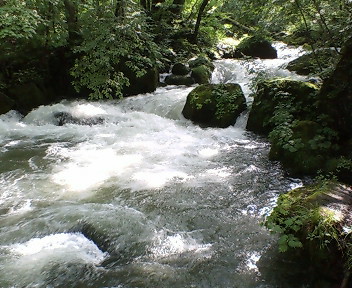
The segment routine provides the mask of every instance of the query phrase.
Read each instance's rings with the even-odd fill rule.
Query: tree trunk
[[[116,18],[118,18],[123,19],[125,16],[124,1],[122,0],[117,0],[116,2],[115,11],[114,13]]]
[[[77,8],[71,0],[64,0],[65,14],[68,27],[68,41],[69,43],[73,43],[77,40],[79,35],[79,31],[77,19]]]
[[[209,2],[209,0],[203,0],[199,9],[195,26],[195,28],[190,40],[192,43],[196,43],[198,38],[199,30],[202,18],[204,11]]]
[[[309,28],[308,23],[303,10],[299,1],[300,0],[294,0],[297,7],[301,15],[304,22],[307,34],[307,37],[309,34]],[[311,46],[312,52],[320,70],[322,73],[323,69],[319,59],[316,54],[316,50],[313,43],[313,39],[308,39],[310,40],[308,44]]]

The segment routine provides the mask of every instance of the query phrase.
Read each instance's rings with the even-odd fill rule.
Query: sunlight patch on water
[[[150,171],[136,172],[132,178],[138,182],[132,185],[134,190],[147,189],[156,189],[164,187],[168,182],[176,178],[182,182],[190,178],[187,174],[179,171],[173,170],[164,171],[165,167],[161,167],[159,168],[155,168]]]
[[[258,262],[261,256],[259,252],[254,251],[248,255],[249,257],[246,262],[246,268],[247,266],[248,270],[252,270],[256,272],[258,272],[257,262]]]
[[[142,160],[142,156],[137,154],[127,155],[119,155],[112,149],[92,149],[92,148],[86,150],[82,149],[70,152],[69,151],[70,162],[57,167],[55,172],[52,176],[52,180],[57,184],[67,187],[70,191],[74,191],[78,192],[96,188],[102,185],[106,181],[112,177],[117,176],[124,172],[130,166],[140,163]]]
[[[73,107],[72,112],[73,116],[80,117],[91,117],[101,115],[106,115],[107,113],[103,108],[89,103],[84,103],[86,104],[79,104]]]
[[[200,156],[206,158],[212,157],[218,155],[219,153],[218,149],[206,148],[205,148],[201,150],[200,149],[199,154]]]

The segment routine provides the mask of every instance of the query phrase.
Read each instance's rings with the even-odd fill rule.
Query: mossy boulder
[[[130,84],[128,87],[124,87],[122,92],[124,96],[130,96],[139,94],[146,93],[154,92],[158,86],[159,80],[159,74],[158,69],[154,66],[146,68],[146,72],[142,77],[137,77],[135,72],[128,67],[124,65],[120,65],[119,70],[123,72],[125,76],[129,79]]]
[[[188,64],[191,69],[191,76],[195,81],[198,84],[205,84],[209,83],[211,78],[212,72],[215,68],[213,64],[207,57],[203,56],[198,56],[196,59],[190,60]]]
[[[184,76],[188,74],[189,74],[190,70],[185,64],[181,63],[175,63],[172,68],[171,72],[173,73],[171,74],[177,75]]]
[[[301,118],[306,114],[310,113],[310,108],[314,102],[318,91],[317,87],[311,83],[298,81],[287,79],[273,79],[260,82],[257,89],[247,123],[246,129],[262,135],[268,135],[280,122],[288,120],[284,118],[291,116],[285,114],[285,110],[288,112],[293,114],[294,118]]]
[[[246,100],[239,84],[229,83],[231,84],[207,84],[201,85],[192,90],[187,97],[187,100],[182,112],[185,118],[189,119],[202,126],[218,127],[225,128],[235,123],[238,117],[246,108]]]
[[[351,229],[352,221],[352,189],[340,183],[322,180],[313,185],[308,186],[295,189],[285,194],[280,195],[277,201],[277,205],[265,222],[265,226],[272,231],[280,234],[279,245],[279,251],[284,252],[289,250],[293,250],[306,260],[307,265],[316,275],[316,279],[323,278],[333,283],[341,283],[344,276],[344,272],[346,268],[351,269],[352,258],[351,237],[351,233],[347,232]]]
[[[0,115],[8,112],[14,108],[15,106],[15,102],[14,100],[10,98],[6,95],[0,92]]]
[[[253,35],[255,36],[248,37],[242,40],[236,48],[235,55],[236,58],[240,58],[244,56],[257,57],[263,59],[273,59],[277,58],[277,52],[275,48],[274,48],[269,40],[264,37],[260,35]]]
[[[206,84],[210,82],[211,74],[211,72],[207,66],[203,65],[192,68],[191,76],[197,84]]]
[[[194,84],[195,84],[195,80],[192,77],[188,76],[175,75],[171,74],[165,78],[165,83],[168,85],[181,85],[190,86]]]
[[[335,50],[327,48],[328,49],[321,49],[314,52],[316,53],[310,52],[312,53],[305,54],[290,62],[288,64],[286,68],[290,71],[293,71],[301,75],[315,75],[321,73],[332,67],[336,64],[338,58],[338,54]]]
[[[213,71],[215,68],[214,64],[206,57],[204,56],[198,56],[198,57],[194,59],[189,61],[188,64],[191,69],[194,68],[205,65],[210,71]]]

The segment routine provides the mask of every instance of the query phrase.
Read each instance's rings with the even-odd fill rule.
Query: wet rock
[[[241,57],[246,56],[257,57],[263,59],[272,59],[277,58],[277,52],[275,48],[271,45],[270,41],[262,36],[258,35],[256,35],[243,39],[236,48],[235,54],[235,58],[243,58]]]
[[[273,79],[258,83],[258,86],[250,112],[246,129],[262,135],[267,135],[278,125],[280,121],[285,121],[284,114],[281,120],[277,117],[273,118],[278,112],[279,108],[284,110],[285,106],[287,107],[287,111],[292,113],[296,116],[301,118],[305,112],[309,113],[312,106],[315,101],[318,90],[316,86],[310,83],[286,79]]]
[[[165,79],[165,83],[169,85],[183,85],[190,86],[194,84],[195,84],[195,80],[191,77],[189,76],[173,75],[174,74],[167,76]]]
[[[188,62],[189,66],[191,69],[194,68],[201,66],[203,66],[203,65],[210,69],[210,71],[213,71],[215,68],[214,64],[206,57],[204,56],[199,56],[195,59],[191,60]]]
[[[103,252],[112,253],[111,246],[111,240],[101,231],[97,229],[91,224],[84,221],[81,221],[76,227],[72,228],[69,232],[78,232],[85,236],[86,238],[90,240]]]
[[[240,85],[231,83],[229,84],[206,84],[198,86],[187,96],[187,100],[182,112],[185,118],[189,119],[202,126],[218,127],[225,128],[235,123],[238,117],[246,108],[246,101],[241,88]]]
[[[190,71],[190,70],[185,64],[181,63],[178,63],[174,64],[171,71],[172,71],[172,74],[176,75],[183,76],[187,75]]]
[[[124,96],[129,96],[141,94],[154,92],[158,86],[159,82],[159,70],[155,67],[146,67],[146,72],[142,77],[137,77],[135,71],[121,64],[119,68],[129,80],[130,86],[124,87],[122,92]]]
[[[332,67],[336,64],[338,58],[338,54],[335,50],[327,48],[329,49],[324,49],[318,50],[314,53],[310,53],[303,55],[292,61],[288,63],[287,67],[286,67],[289,71],[293,71],[301,75],[319,74]]]
[[[100,117],[96,117],[82,118],[75,117],[71,114],[67,112],[58,112],[54,114],[55,122],[56,126],[62,126],[66,124],[88,125],[90,126],[95,125],[103,124],[104,122],[104,118]]]
[[[207,66],[203,65],[192,68],[191,76],[197,84],[208,84],[210,81],[211,76],[211,72]]]

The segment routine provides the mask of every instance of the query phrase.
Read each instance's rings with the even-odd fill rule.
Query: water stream
[[[245,115],[234,126],[224,129],[200,128],[182,117],[181,112],[187,96],[193,87],[161,87],[154,93],[108,102],[74,101],[39,107],[23,118],[13,111],[0,117],[0,287],[117,287],[121,288],[144,287],[296,287],[292,281],[280,275],[278,264],[270,260],[276,257],[275,238],[259,224],[272,208],[278,195],[301,184],[301,180],[288,178],[278,164],[268,161],[268,144],[265,140],[245,131]],[[290,49],[278,43],[279,60],[217,60],[213,78],[213,83],[240,82],[250,104],[251,81],[255,76],[251,71],[262,71],[270,75],[297,77],[280,67],[301,53],[298,49]],[[104,120],[96,125],[79,125],[72,122],[58,127],[54,115],[59,112],[67,112],[79,119],[97,117]]]

